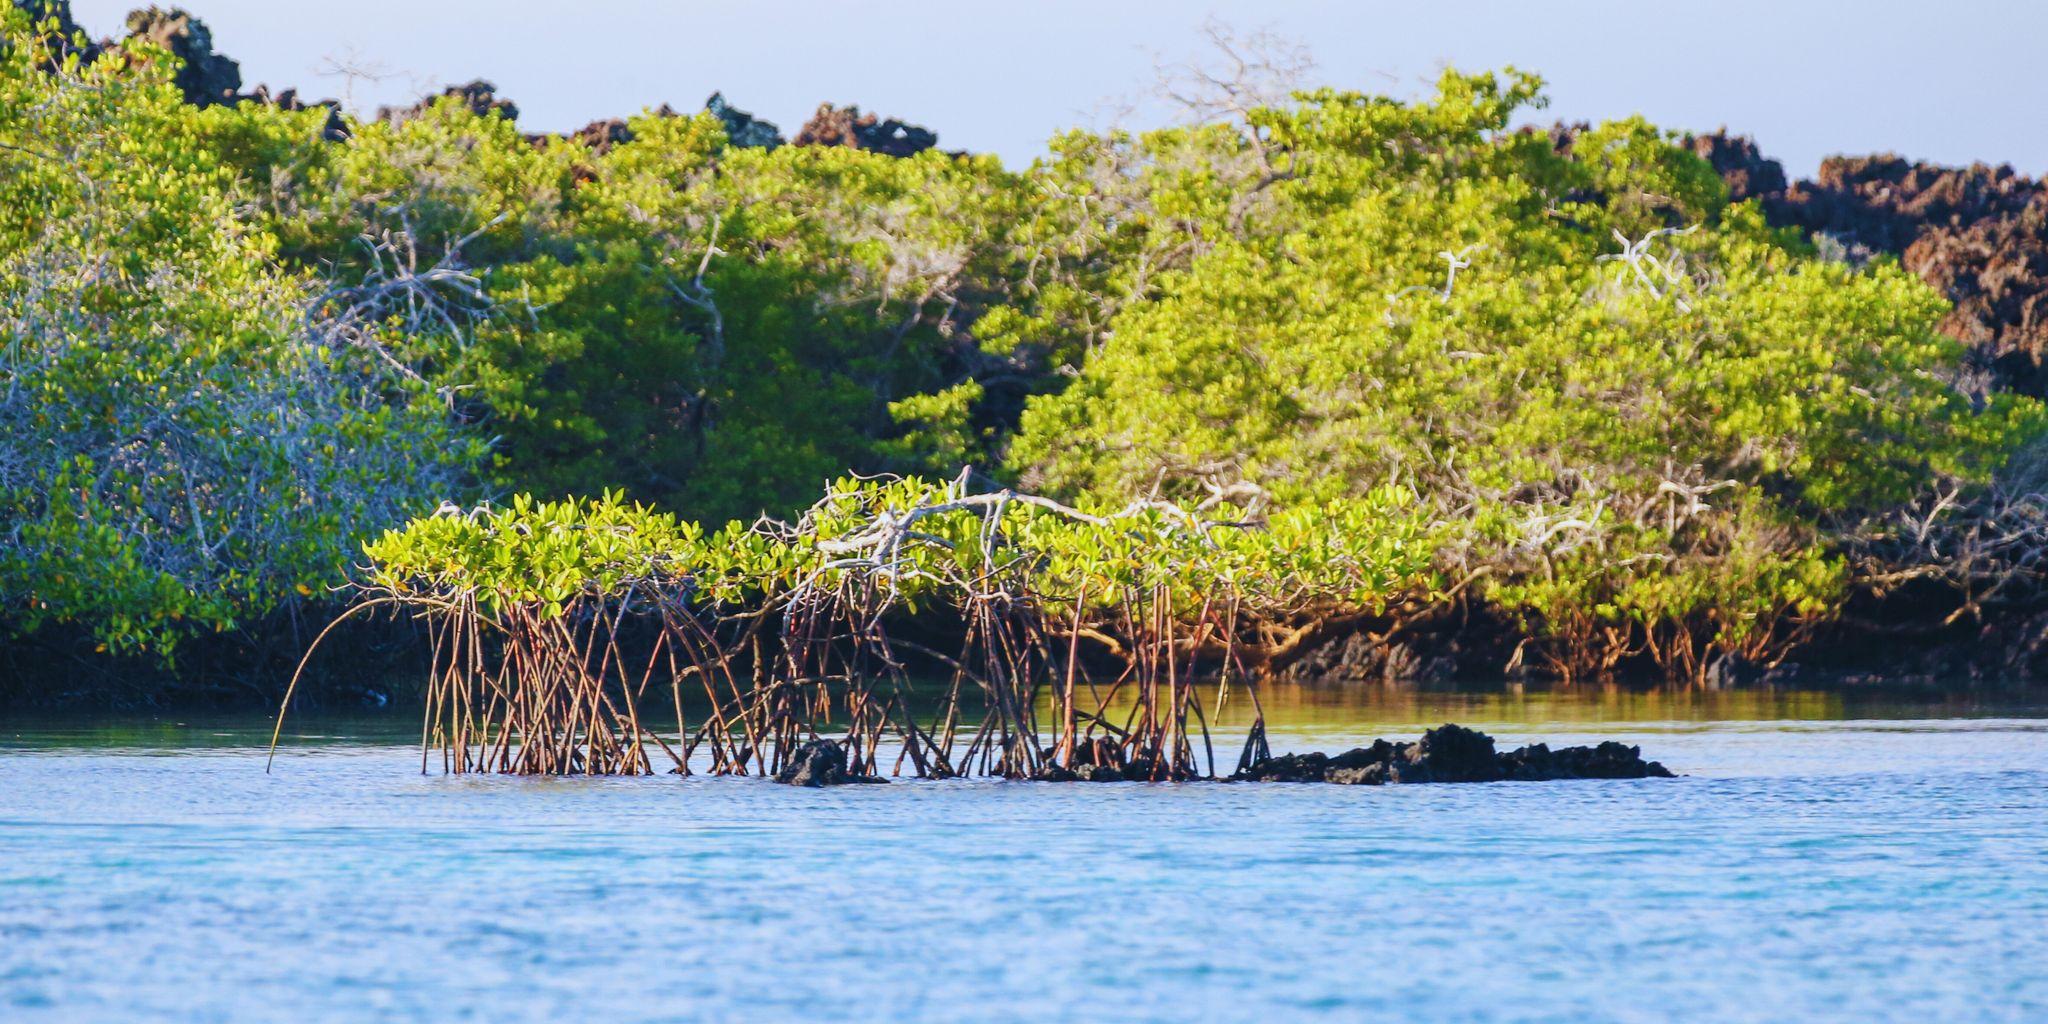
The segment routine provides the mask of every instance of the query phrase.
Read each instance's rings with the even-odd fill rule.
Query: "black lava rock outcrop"
[[[1754,141],[1744,136],[1729,135],[1725,129],[1711,134],[1685,137],[1683,144],[1711,165],[1728,186],[1732,200],[1740,202],[1753,198],[1780,196],[1787,189],[1787,181],[1780,162],[1764,157]]]
[[[161,8],[153,6],[129,13],[126,23],[130,38],[147,40],[166,49],[183,63],[173,79],[188,103],[200,106],[222,104],[231,105],[246,97],[239,96],[242,80],[238,62],[214,51],[211,33],[204,22],[181,8]]]
[[[1545,744],[1533,744],[1499,755],[1498,760],[1507,780],[1538,781],[1564,779],[1623,779],[1653,777],[1672,777],[1672,773],[1658,762],[1642,760],[1639,748],[1612,741],[1606,741],[1592,747],[1580,746],[1552,750]]]
[[[1910,161],[1892,154],[1826,159],[1814,179],[1788,183],[1779,162],[1764,158],[1753,141],[1721,132],[1687,138],[1686,144],[1720,173],[1736,200],[1757,199],[1773,225],[1798,227],[1827,247],[1854,261],[1881,252],[1899,257],[1904,266],[1948,297],[1955,305],[1940,327],[1969,348],[1977,364],[1991,371],[2000,385],[2036,395],[2048,395],[2048,252],[2048,182],[2020,175],[2008,165],[1953,167]]]
[[[333,99],[308,103],[293,88],[276,91],[262,85],[243,93],[240,63],[215,51],[211,32],[204,21],[181,8],[152,6],[130,12],[126,21],[129,40],[145,40],[165,50],[178,60],[181,66],[172,79],[186,102],[196,106],[233,105],[244,102],[260,103],[291,111],[324,109],[328,117],[322,133],[330,141],[343,141],[349,133]],[[8,0],[14,7],[27,11],[38,24],[54,19],[57,33],[51,37],[53,63],[66,51],[76,51],[84,62],[96,61],[114,46],[113,40],[86,41],[67,0]]]
[[[1377,740],[1372,745],[1333,755],[1316,752],[1284,755],[1261,760],[1233,775],[1235,781],[1278,782],[1318,782],[1359,785],[1672,777],[1672,773],[1658,762],[1642,760],[1639,748],[1610,741],[1591,747],[1580,746],[1553,750],[1541,743],[1502,753],[1495,750],[1493,738],[1470,728],[1448,724],[1428,731],[1414,743]]]
[[[595,153],[600,154],[608,152],[612,147],[631,141],[633,136],[626,119],[610,118],[591,122],[578,130],[569,133],[569,137],[581,141]],[[529,140],[538,144],[545,141],[549,135],[531,136]],[[672,112],[665,106],[659,113],[667,114]]]
[[[877,776],[849,774],[847,753],[836,741],[819,739],[808,742],[798,749],[793,760],[775,776],[775,781],[783,784],[815,788],[853,784],[879,784],[887,781]]]
[[[324,110],[327,118],[322,130],[323,137],[331,143],[348,140],[350,129],[341,114],[338,100],[328,99],[308,103],[300,98],[297,90],[288,88],[274,93],[268,86],[259,84],[248,94],[239,98],[272,106],[288,111]]]
[[[928,129],[892,118],[884,120],[873,114],[863,114],[857,106],[840,107],[827,103],[821,105],[792,141],[797,146],[843,146],[876,152],[891,156],[908,157],[937,145],[937,134]]]
[[[736,147],[774,149],[785,143],[776,124],[755,117],[746,111],[734,107],[719,93],[714,92],[707,101],[704,110],[720,120],[726,132],[728,144]],[[633,137],[628,121],[622,118],[609,118],[592,122],[570,134],[598,153],[604,153],[614,146],[631,141]],[[651,112],[656,117],[672,117],[681,115],[666,103]],[[548,137],[543,135],[530,137],[537,142]]]
[[[724,126],[729,144],[739,147],[774,149],[784,144],[784,139],[777,125],[732,106],[721,93],[715,92],[706,100],[705,110],[720,119]]]
[[[164,49],[181,63],[172,80],[188,103],[201,106],[235,103],[252,97],[239,94],[242,82],[239,63],[214,51],[211,32],[203,21],[180,7],[163,8],[153,5],[131,11],[126,17],[127,39],[146,41]],[[112,40],[86,40],[67,0],[7,0],[15,8],[27,12],[36,26],[54,21],[55,35],[52,41],[64,49],[77,51],[84,62],[96,60],[113,46]]]
[[[478,79],[465,83],[447,87],[439,93],[430,95],[409,106],[403,107],[380,107],[377,114],[378,120],[403,121],[422,114],[442,98],[454,98],[480,117],[496,114],[508,120],[517,121],[519,110],[515,103],[496,94],[496,86],[487,80]]]
[[[1940,326],[1969,348],[1980,364],[1993,371],[2000,383],[2038,396],[2048,390],[2048,221],[2048,184],[2016,174],[2010,166],[1953,168],[1910,162],[1894,156],[1827,159],[1813,182],[1800,182],[1765,203],[1771,218],[1847,244],[1898,255],[1905,267],[1945,294],[1955,305]]]

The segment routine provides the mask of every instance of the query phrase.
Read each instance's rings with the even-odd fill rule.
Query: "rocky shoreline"
[[[1312,752],[1261,758],[1222,779],[1192,781],[1322,783],[1345,785],[1374,785],[1599,779],[1671,778],[1675,775],[1659,762],[1643,760],[1639,747],[1608,741],[1595,745],[1557,748],[1539,742],[1501,753],[1489,735],[1452,723],[1426,731],[1414,743],[1376,739],[1372,745],[1334,754]],[[846,751],[836,740],[816,739],[805,744],[791,764],[774,777],[777,783],[814,788],[887,782],[882,777],[850,773]],[[1123,761],[1112,743],[1100,742],[1080,748],[1083,762],[1071,768],[1050,766],[1037,773],[1031,781],[1056,782],[1153,781],[1153,763],[1143,758]]]

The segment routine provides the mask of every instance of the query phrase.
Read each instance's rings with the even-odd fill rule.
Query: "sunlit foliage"
[[[387,586],[430,578],[437,557],[525,603],[553,604],[615,571],[703,574],[716,601],[761,597],[815,566],[793,538],[831,538],[835,514],[930,499],[925,484],[817,487],[849,471],[954,477],[961,467],[1083,511],[1080,519],[1019,509],[1007,532],[1053,601],[1129,588],[1189,597],[1223,588],[1276,622],[1478,601],[1531,636],[1515,658],[1571,676],[1645,664],[1685,679],[1724,661],[1770,665],[1872,578],[1904,579],[1944,556],[1929,527],[1900,544],[1902,514],[1952,518],[2041,427],[2035,402],[1964,391],[1938,296],[1892,263],[1832,263],[1728,197],[1714,169],[1638,118],[1564,134],[1514,128],[1543,98],[1532,75],[1446,73],[1433,95],[1412,102],[1329,89],[1210,108],[1198,122],[1149,132],[1063,133],[1030,168],[931,149],[904,159],[849,148],[731,146],[717,116],[646,112],[606,144],[539,136],[451,96],[390,119],[178,102],[170,55],[138,44],[85,64],[40,42],[11,7],[0,55],[0,586],[18,630],[72,620],[117,649],[170,649],[184,631],[238,626],[339,579],[365,536],[418,516],[369,552]],[[536,496],[485,514],[430,514],[518,493]],[[1192,515],[1247,523],[1221,532],[1165,529]],[[1087,518],[1142,505],[1110,530]]]
[[[1246,616],[1380,609],[1400,598],[1427,595],[1435,584],[1429,527],[1412,492],[1392,487],[1283,513],[1260,525],[1217,519],[1182,505],[1139,503],[1120,507],[1076,508],[1013,492],[966,493],[959,486],[909,479],[837,481],[801,516],[788,523],[730,523],[715,531],[610,493],[594,500],[538,501],[521,495],[501,507],[443,511],[387,532],[364,547],[370,564],[359,583],[367,592],[412,601],[475,601],[488,612],[522,606],[553,617],[578,598],[615,600],[645,587],[697,603],[750,612],[806,588],[832,590],[843,579],[874,577],[886,581],[891,601],[906,607],[965,602],[977,592],[1008,587],[1015,597],[1066,615],[1081,601],[1086,616],[1109,616],[1137,594],[1164,595],[1187,616],[1226,597]]]
[[[1433,99],[1413,104],[1333,91],[1303,96],[1295,109],[1259,111],[1241,149],[1258,137],[1276,171],[1257,208],[1238,221],[1222,199],[1190,212],[1201,251],[1159,275],[1154,298],[1118,309],[1074,386],[1030,405],[1011,458],[1026,480],[1055,493],[1185,498],[1254,493],[1283,508],[1362,492],[1392,480],[1416,489],[1459,534],[1443,553],[1444,567],[1558,639],[1537,649],[1566,671],[1606,669],[1638,653],[1688,677],[1722,653],[1767,661],[1783,654],[1785,639],[1840,605],[1850,579],[1831,547],[1842,528],[1911,499],[1939,479],[1983,480],[2040,418],[2036,406],[2002,395],[1981,408],[1953,384],[1961,352],[1935,331],[1942,300],[1892,263],[1852,271],[1767,228],[1754,207],[1729,207],[1713,170],[1636,120],[1581,133],[1564,152],[1546,135],[1511,129],[1514,112],[1539,97],[1533,78],[1448,75]],[[1170,132],[1152,144],[1177,153],[1183,138]]]
[[[318,281],[276,263],[276,240],[240,216],[241,184],[206,142],[199,112],[179,102],[167,54],[142,47],[81,68],[74,57],[55,69],[39,67],[42,51],[21,33],[25,18],[7,7],[5,47],[0,49],[0,518],[0,585],[15,629],[75,621],[113,650],[167,649],[187,630],[223,630],[328,587],[362,535],[427,507],[475,453],[451,437],[431,396],[387,378],[320,307]]]

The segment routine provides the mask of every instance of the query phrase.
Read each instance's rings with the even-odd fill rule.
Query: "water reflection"
[[[2048,701],[2023,694],[1930,693],[1916,690],[1646,689],[1619,686],[1531,687],[1512,685],[1434,689],[1392,688],[1350,688],[1295,684],[1270,684],[1261,687],[1261,699],[1270,726],[1324,730],[1348,724],[1432,725],[1444,722],[1515,725],[1624,723],[1797,722],[2048,716]],[[1221,724],[1242,726],[1250,720],[1250,703],[1234,699],[1226,706]]]
[[[1946,692],[1911,689],[1863,688],[1825,690],[1751,689],[1712,691],[1596,686],[1557,688],[1512,685],[1435,688],[1354,687],[1270,682],[1260,688],[1260,700],[1273,731],[1367,738],[1404,735],[1448,720],[1480,727],[1539,728],[1550,724],[1585,731],[1603,726],[1692,725],[1715,723],[1797,723],[2048,717],[2048,694],[2024,691]],[[271,714],[253,711],[143,715],[77,712],[14,714],[0,721],[0,748],[91,747],[149,750],[244,748],[268,743]],[[419,710],[400,707],[365,712],[295,711],[286,722],[286,745],[295,747],[419,742]],[[1219,706],[1213,685],[1197,689],[1213,731],[1240,734],[1252,719],[1252,706],[1240,686]],[[935,703],[945,688],[937,683],[920,690],[921,703]],[[1131,710],[1128,699],[1112,701],[1111,721],[1120,721]],[[1049,729],[1053,720],[1049,697],[1038,706],[1041,725]],[[686,704],[686,715],[702,715],[702,706]],[[674,723],[653,720],[649,724],[668,732]]]

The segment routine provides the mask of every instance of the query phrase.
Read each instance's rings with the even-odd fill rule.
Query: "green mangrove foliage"
[[[959,336],[1000,271],[1007,226],[1024,193],[994,160],[928,153],[902,160],[850,149],[728,147],[717,117],[649,114],[629,120],[630,139],[598,153],[568,139],[529,144],[511,122],[444,97],[415,118],[355,125],[347,142],[329,142],[305,113],[248,110],[234,145],[261,203],[261,218],[284,242],[288,257],[335,280],[338,299],[385,318],[379,349],[456,397],[458,417],[496,439],[493,461],[479,474],[489,487],[559,496],[612,489],[712,520],[800,508],[827,479],[852,467],[936,462],[897,442],[890,402],[954,384],[969,360]]]
[[[1543,100],[1531,75],[1450,73],[1414,102],[1325,89],[1259,107],[1237,88],[1190,123],[1149,132],[1065,133],[1029,168],[930,149],[905,159],[853,148],[736,146],[717,115],[647,111],[601,141],[524,134],[498,110],[451,96],[389,118],[260,104],[182,105],[171,56],[142,43],[65,50],[10,5],[0,29],[0,587],[15,632],[71,621],[115,649],[171,652],[185,634],[250,623],[341,578],[361,540],[416,515],[419,531],[500,530],[426,514],[443,502],[613,493],[597,505],[532,504],[573,518],[643,504],[675,517],[678,566],[740,560],[723,578],[763,602],[795,590],[803,559],[774,574],[748,558],[792,557],[789,537],[746,527],[696,535],[686,523],[796,517],[793,537],[831,537],[834,499],[803,512],[822,481],[850,473],[952,476],[964,465],[1093,517],[1133,505],[1257,523],[1141,553],[1166,579],[1113,583],[1104,564],[1068,562],[1061,530],[1093,560],[1123,542],[1080,519],[1008,510],[1004,543],[1024,545],[1044,608],[1159,587],[1181,617],[1199,593],[1228,593],[1252,626],[1232,643],[1275,666],[1338,627],[1476,609],[1507,632],[1500,660],[1569,676],[1639,669],[1698,679],[1719,664],[1771,665],[1862,591],[1937,578],[1996,594],[2044,548],[2031,488],[1986,488],[2042,431],[2037,402],[1969,390],[1937,296],[1890,262],[1834,263],[1729,197],[1712,168],[1639,119],[1550,134],[1513,127]],[[1337,537],[1346,559],[1376,549],[1399,578],[1338,584],[1313,562]],[[503,555],[539,589],[559,571],[538,551]],[[377,570],[405,563],[383,540]]]
[[[873,774],[885,740],[899,750],[895,768],[940,777],[976,772],[1026,778],[1095,768],[1164,779],[1215,774],[1215,755],[1194,685],[1201,671],[1236,677],[1256,707],[1256,664],[1271,653],[1261,626],[1310,614],[1376,613],[1434,588],[1429,530],[1413,494],[1393,487],[1274,517],[1264,525],[1211,520],[1184,506],[1147,502],[1093,511],[1010,491],[968,493],[964,478],[948,486],[917,480],[842,480],[795,522],[732,523],[715,532],[610,494],[597,501],[537,502],[521,497],[502,509],[444,510],[371,542],[359,609],[396,605],[426,620],[435,646],[427,715],[450,771],[648,773],[656,747],[682,773],[703,748],[715,773],[781,772],[822,729],[848,732],[854,774]],[[933,611],[963,625],[956,654],[890,635],[896,611]],[[914,709],[904,666],[910,655],[951,669],[950,689],[934,708]],[[644,702],[664,694],[678,727],[673,746],[649,725]],[[710,710],[691,731],[683,692],[700,688]],[[1265,754],[1263,727],[1255,722],[1239,766]],[[1122,671],[1100,681],[1089,670],[1107,658]],[[1049,702],[1055,721],[1037,721],[1041,701]]]
[[[1382,611],[1405,598],[1426,597],[1437,584],[1431,528],[1414,493],[1394,486],[1282,513],[1255,524],[1169,503],[1135,502],[1119,508],[1075,507],[1012,491],[966,494],[963,481],[841,479],[796,521],[731,522],[715,530],[609,492],[601,498],[541,502],[521,494],[502,507],[444,508],[364,544],[369,563],[355,584],[367,597],[428,604],[473,602],[488,615],[519,607],[553,619],[580,599],[612,600],[648,587],[696,604],[751,617],[789,596],[870,577],[884,586],[890,601],[909,610],[958,600],[960,589],[1003,572],[1029,582],[1016,592],[1069,617],[1078,610],[1088,626],[1105,625],[1128,592],[1159,593],[1188,614],[1226,598],[1244,617],[1284,618],[1307,611]]]
[[[1509,130],[1511,116],[1539,95],[1533,78],[1447,75],[1434,101],[1414,105],[1341,92],[1306,95],[1295,109],[1256,111],[1249,135],[1275,170],[1254,211],[1234,227],[1225,202],[1212,205],[1200,252],[1158,276],[1155,299],[1118,310],[1073,387],[1032,401],[1010,456],[1027,481],[1053,494],[1224,496],[1293,508],[1398,480],[1424,497],[1448,533],[1440,567],[1540,632],[1531,653],[1565,674],[1599,672],[1641,655],[1683,679],[1727,655],[1767,666],[1844,601],[1853,583],[1840,549],[1845,536],[1947,480],[1980,485],[2041,424],[2038,405],[2004,394],[1976,403],[1959,388],[1960,348],[1934,331],[1944,303],[1927,287],[1889,262],[1861,270],[1821,260],[1800,242],[1768,229],[1753,206],[1730,207],[1712,169],[1634,120],[1581,133],[1562,147],[1549,136]]]
[[[81,68],[74,53],[53,69],[20,32],[21,16],[9,7],[0,44],[0,520],[0,584],[15,630],[71,622],[88,631],[103,650],[165,650],[190,629],[221,630],[330,586],[362,537],[431,504],[478,453],[453,435],[438,406],[341,339],[349,326],[321,310],[316,280],[276,263],[276,239],[239,216],[240,185],[171,84],[172,60],[147,46]]]

